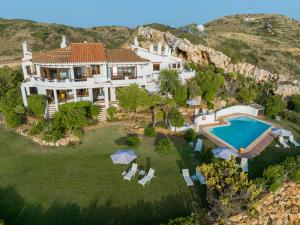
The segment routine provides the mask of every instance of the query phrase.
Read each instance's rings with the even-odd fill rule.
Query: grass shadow
[[[165,197],[158,201],[147,202],[143,201],[139,201],[131,205],[115,206],[111,201],[107,201],[103,204],[100,204],[97,199],[93,201],[87,206],[83,207],[75,203],[70,202],[64,203],[58,201],[53,203],[50,207],[46,209],[37,204],[28,203],[25,199],[23,199],[13,186],[7,186],[9,187],[0,188],[0,218],[4,220],[6,224],[13,225],[41,225],[81,225],[85,224],[92,225],[112,225],[116,224],[131,225],[153,225],[168,222],[169,219],[189,215],[192,210],[190,204],[188,204],[190,198],[183,193],[179,193],[175,195]]]

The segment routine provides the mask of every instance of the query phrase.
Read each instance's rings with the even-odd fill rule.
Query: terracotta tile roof
[[[105,50],[103,44],[99,43],[73,43],[68,46],[69,47],[53,50],[42,54],[34,55],[33,58],[33,62],[40,63],[74,63],[97,62],[105,62],[106,60]]]
[[[149,60],[142,58],[135,53],[134,51],[127,49],[105,49],[107,61],[110,63],[116,63],[121,62],[119,63],[125,62],[123,63],[130,62],[149,62]]]

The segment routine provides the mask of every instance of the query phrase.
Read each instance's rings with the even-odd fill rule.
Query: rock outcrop
[[[163,32],[147,27],[140,27],[138,31],[140,35],[145,37],[146,41],[142,43],[143,47],[147,47],[154,40],[162,44],[166,44],[173,48],[173,54],[181,57],[189,61],[191,61],[200,65],[205,65],[212,64],[219,68],[223,68],[227,72],[238,72],[246,76],[254,79],[258,82],[263,82],[272,81],[280,84],[277,93],[283,96],[289,96],[296,93],[300,94],[300,87],[299,83],[291,85],[282,84],[285,82],[291,81],[292,77],[288,75],[284,74],[274,74],[266,70],[257,67],[251,64],[247,63],[240,63],[232,64],[230,58],[221,52],[215,50],[206,46],[200,44],[198,45],[194,45],[188,40],[179,38],[169,32]]]
[[[235,215],[229,218],[228,225],[265,225],[269,224],[276,225],[293,225],[300,224],[300,183],[286,183],[280,189],[273,193],[268,194],[260,201],[258,209],[259,214],[255,217],[251,217],[245,214],[241,214]]]

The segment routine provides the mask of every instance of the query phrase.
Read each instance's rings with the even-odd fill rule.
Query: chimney
[[[169,46],[167,45],[165,45],[164,55],[167,56],[168,56],[169,52]]]
[[[154,44],[150,44],[149,51],[149,52],[153,53],[154,50],[153,45]]]
[[[171,56],[172,54],[172,50],[173,49],[169,48],[168,56]]]
[[[134,46],[139,47],[139,45],[138,38],[136,36],[134,39]]]
[[[62,36],[62,41],[60,45],[61,48],[66,48],[67,47],[67,43],[66,38],[65,36]]]
[[[162,47],[161,43],[158,43],[157,47],[157,51],[158,55],[162,55]]]
[[[28,51],[28,49],[27,42],[25,41],[22,42],[23,54],[23,61],[29,60],[32,59],[32,53]]]

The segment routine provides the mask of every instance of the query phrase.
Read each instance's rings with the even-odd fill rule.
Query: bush
[[[92,105],[91,104],[90,113],[91,111],[91,116],[95,118],[96,117],[98,116],[100,112],[100,108],[98,106]]]
[[[138,147],[140,144],[140,139],[136,136],[131,136],[127,138],[126,141],[127,145],[130,147]]]
[[[282,163],[274,165],[267,167],[263,173],[263,178],[256,181],[262,185],[266,186],[270,191],[275,191],[282,186],[283,183],[287,180],[292,180],[296,182],[300,181],[300,169],[299,165],[300,161],[300,156],[296,156],[298,157],[290,157],[283,161]]]
[[[265,99],[266,115],[269,117],[273,118],[279,114],[285,109],[286,105],[286,104],[282,99],[280,96],[275,96],[277,95],[269,97],[268,97]]]
[[[255,89],[251,88],[244,88],[240,90],[238,94],[238,97],[241,102],[244,103],[248,104],[253,103],[253,102],[256,98],[257,97],[257,93]]]
[[[287,110],[286,110],[284,111],[283,111],[281,115],[283,116],[281,117],[287,120],[300,125],[300,114],[298,113]]]
[[[184,137],[186,141],[191,142],[191,141],[195,141],[196,137],[196,132],[192,129],[187,130],[184,134]]]
[[[116,107],[112,106],[111,106],[107,109],[108,119],[111,121],[115,119],[115,115],[117,111]]]
[[[30,128],[29,134],[32,136],[36,135],[41,133],[41,132],[38,128],[34,127],[31,129]]]
[[[295,111],[296,112],[300,112],[300,95],[294,95],[296,96],[292,96],[290,99],[289,103],[289,107],[290,109]]]
[[[154,137],[156,134],[155,127],[154,127],[151,125],[147,126],[144,130],[144,135],[150,137]]]
[[[15,87],[17,88],[11,89],[2,97],[0,106],[2,111],[4,115],[6,124],[11,127],[17,127],[21,125],[25,120],[25,110],[23,104],[19,87]]]
[[[31,111],[33,115],[38,116],[43,116],[45,112],[46,102],[46,96],[42,95],[32,95],[28,97],[28,107],[30,111]]]
[[[162,139],[161,139],[158,143],[156,147],[156,151],[160,153],[167,154],[171,152],[172,148],[172,144],[170,140],[168,139],[170,138],[164,138]]]

